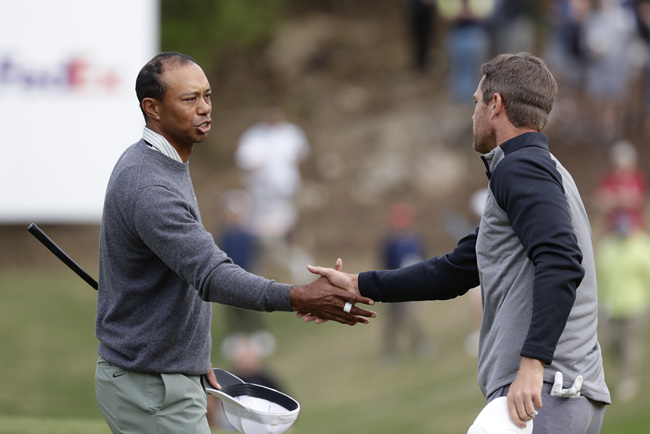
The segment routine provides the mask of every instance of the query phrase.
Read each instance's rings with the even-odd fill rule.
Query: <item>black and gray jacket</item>
[[[553,383],[555,371],[562,371],[567,388],[579,374],[583,376],[582,394],[594,400],[609,403],[610,397],[604,378],[601,351],[597,339],[597,287],[590,224],[577,188],[571,176],[549,151],[547,137],[540,133],[527,133],[507,141],[482,157],[487,169],[489,191],[480,225],[476,232],[462,239],[451,253],[398,270],[365,272],[359,275],[359,287],[363,295],[384,302],[449,299],[465,293],[474,286],[481,285],[484,308],[479,352],[478,379],[482,391],[486,396],[513,381],[517,373],[521,356],[539,359],[546,363],[544,381]]]

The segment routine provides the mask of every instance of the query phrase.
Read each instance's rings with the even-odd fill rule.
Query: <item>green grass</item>
[[[301,405],[301,413],[292,430],[295,434],[344,433],[464,433],[484,404],[476,382],[476,360],[464,354],[461,341],[471,331],[467,300],[459,299],[454,301],[418,303],[416,314],[423,324],[427,334],[437,345],[437,352],[430,358],[404,357],[394,364],[383,364],[379,358],[384,322],[381,316],[370,325],[352,327],[329,323],[321,325],[305,324],[288,313],[265,314],[266,321],[278,340],[278,349],[266,363]],[[46,269],[0,270],[0,430],[1,434],[62,433],[109,433],[94,399],[94,368],[97,342],[94,336],[95,292],[62,266]],[[642,393],[635,403],[608,407],[603,433],[643,433],[648,431],[646,412],[650,405],[650,397]],[[217,349],[225,331],[222,308],[215,304],[213,324],[213,364],[231,370]],[[641,391],[650,387],[650,373],[643,372]],[[378,305],[376,309],[381,315],[383,306]],[[650,354],[646,340],[646,357]]]
[[[41,434],[45,433],[52,434],[110,434],[110,431],[102,419],[83,419],[61,418],[32,417],[20,416],[0,416],[0,432],[4,434]]]

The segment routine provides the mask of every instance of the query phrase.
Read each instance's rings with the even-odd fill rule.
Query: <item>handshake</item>
[[[328,268],[308,265],[308,270],[321,277],[304,287],[291,287],[291,304],[292,310],[297,312],[297,316],[305,321],[313,321],[319,324],[332,320],[345,324],[352,325],[359,323],[369,324],[369,318],[374,318],[378,315],[374,312],[363,309],[354,304],[359,303],[374,305],[374,300],[361,296],[358,286],[358,276],[342,272],[342,260],[338,259],[334,268]]]

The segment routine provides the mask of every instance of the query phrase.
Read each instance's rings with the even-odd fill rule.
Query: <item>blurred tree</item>
[[[215,58],[222,52],[245,52],[266,41],[275,27],[285,15],[287,0],[161,0],[161,50],[166,51],[178,51],[190,55],[207,68],[211,68]]]

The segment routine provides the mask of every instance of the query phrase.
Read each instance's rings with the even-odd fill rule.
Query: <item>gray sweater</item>
[[[152,149],[142,140],[127,149],[116,164],[107,187],[100,235],[99,278],[96,335],[100,342],[98,349],[99,355],[114,365],[133,371],[195,375],[206,374],[209,370],[211,343],[210,328],[212,312],[210,301],[258,311],[291,311],[289,294],[291,286],[277,283],[249,273],[234,264],[216,245],[211,235],[202,224],[187,164],[177,162]]]

